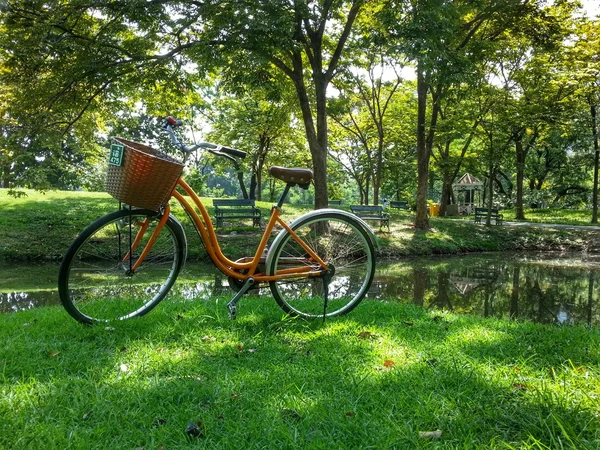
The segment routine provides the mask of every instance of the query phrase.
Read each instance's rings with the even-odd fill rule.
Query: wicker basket
[[[184,165],[178,160],[148,146],[117,137],[112,139],[124,146],[122,161],[120,166],[109,165],[106,180],[106,191],[120,201],[129,205],[140,208],[145,208],[158,211],[162,205],[166,203],[170,197],[182,172]]]

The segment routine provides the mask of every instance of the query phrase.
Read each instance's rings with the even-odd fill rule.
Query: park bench
[[[403,209],[408,210],[408,202],[406,201],[390,201],[389,205],[391,209],[392,208],[399,209]]]
[[[340,206],[342,204],[342,200],[338,200],[330,199],[328,201],[328,205],[331,206]]]
[[[475,208],[475,212],[474,223],[481,223],[482,219],[487,221],[488,209],[486,208]],[[496,225],[502,225],[503,221],[503,215],[496,209],[492,208],[490,214],[491,220],[493,220]]]
[[[350,205],[351,212],[362,219],[366,221],[379,221],[380,228],[385,225],[389,232],[390,227],[389,222],[389,214],[385,213],[382,206],[378,205]]]
[[[213,199],[213,204],[215,212],[216,226],[219,227],[223,226],[224,221],[231,219],[252,219],[253,226],[261,227],[261,210],[255,206],[255,199]]]

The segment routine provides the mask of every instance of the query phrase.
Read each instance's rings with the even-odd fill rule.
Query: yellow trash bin
[[[439,204],[435,203],[432,203],[430,206],[430,216],[435,217],[433,216],[437,217],[439,214]]]

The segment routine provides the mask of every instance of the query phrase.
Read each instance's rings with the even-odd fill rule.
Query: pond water
[[[530,320],[543,323],[600,325],[600,301],[598,291],[600,284],[600,255],[572,255],[492,253],[462,256],[418,258],[395,261],[379,261],[376,277],[368,295],[369,299],[415,303],[425,308],[512,319]],[[0,314],[60,303],[56,289],[58,263],[43,265],[20,265],[1,263],[0,268]],[[174,289],[187,299],[202,298],[230,292],[226,278],[210,265],[187,264]]]

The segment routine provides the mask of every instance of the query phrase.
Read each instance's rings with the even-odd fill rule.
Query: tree
[[[571,66],[577,75],[577,94],[585,103],[589,112],[589,129],[592,137],[594,161],[592,212],[591,223],[598,223],[598,199],[599,181],[600,149],[598,131],[598,111],[600,107],[600,63],[597,57],[600,40],[600,20],[589,21],[584,19],[579,22],[577,29],[577,43],[569,52],[568,59],[572,64]]]
[[[12,53],[10,60],[13,86],[30,77],[27,87],[34,86],[31,80],[42,74],[48,74],[41,86],[22,96],[32,99],[41,93],[45,102],[38,115],[51,115],[53,121],[68,128],[103,103],[118,102],[125,92],[128,98],[135,99],[155,89],[157,84],[167,85],[174,90],[189,88],[193,77],[200,79],[206,70],[213,67],[223,67],[225,75],[240,78],[249,77],[269,83],[269,72],[275,67],[286,75],[295,88],[315,173],[315,207],[327,206],[327,89],[335,75],[355,20],[365,0],[294,1],[274,0],[247,3],[218,1],[196,2],[181,1],[88,3],[82,0],[35,2],[16,0],[9,4],[3,22],[15,42],[9,43]]]
[[[295,160],[294,154],[302,155],[305,151],[293,124],[293,109],[285,97],[274,98],[270,100],[267,93],[258,88],[249,88],[239,95],[221,92],[214,95],[203,112],[212,129],[206,138],[249,152],[246,165],[250,167],[251,180],[250,185],[250,198],[262,199],[263,177],[266,163],[272,152],[276,151],[278,156],[291,155],[287,158],[290,162]]]
[[[344,71],[335,84],[340,93],[339,99],[330,101],[337,104],[337,108],[330,108],[331,117],[343,128],[360,142],[369,158],[369,172],[372,178],[373,194],[373,204],[379,204],[380,190],[383,179],[383,174],[387,156],[385,152],[391,144],[387,128],[392,126],[392,119],[389,113],[394,96],[398,93],[402,80],[400,73],[402,66],[386,55],[387,49],[380,48],[363,50],[360,57],[353,58],[353,66]]]
[[[201,10],[205,20],[203,34],[205,39],[219,45],[219,50],[231,60],[244,61],[243,67],[263,74],[271,67],[275,67],[288,77],[295,89],[313,163],[315,191],[315,208],[327,207],[327,163],[328,141],[327,108],[327,90],[335,75],[355,21],[364,4],[364,0],[292,1],[269,1],[239,4],[216,2],[210,6],[203,4]],[[226,68],[226,74],[236,77],[240,75],[239,67],[230,64]]]
[[[493,55],[498,41],[509,31],[522,26],[525,19],[537,13],[540,1],[518,0],[480,0],[476,1],[422,0],[397,0],[393,9],[382,11],[380,18],[409,59],[416,62],[418,106],[417,141],[418,176],[417,205],[415,227],[425,230],[429,225],[426,210],[430,158],[433,148],[443,103],[451,87],[461,84],[474,85],[482,79],[481,62]],[[426,103],[429,96],[431,104]]]

